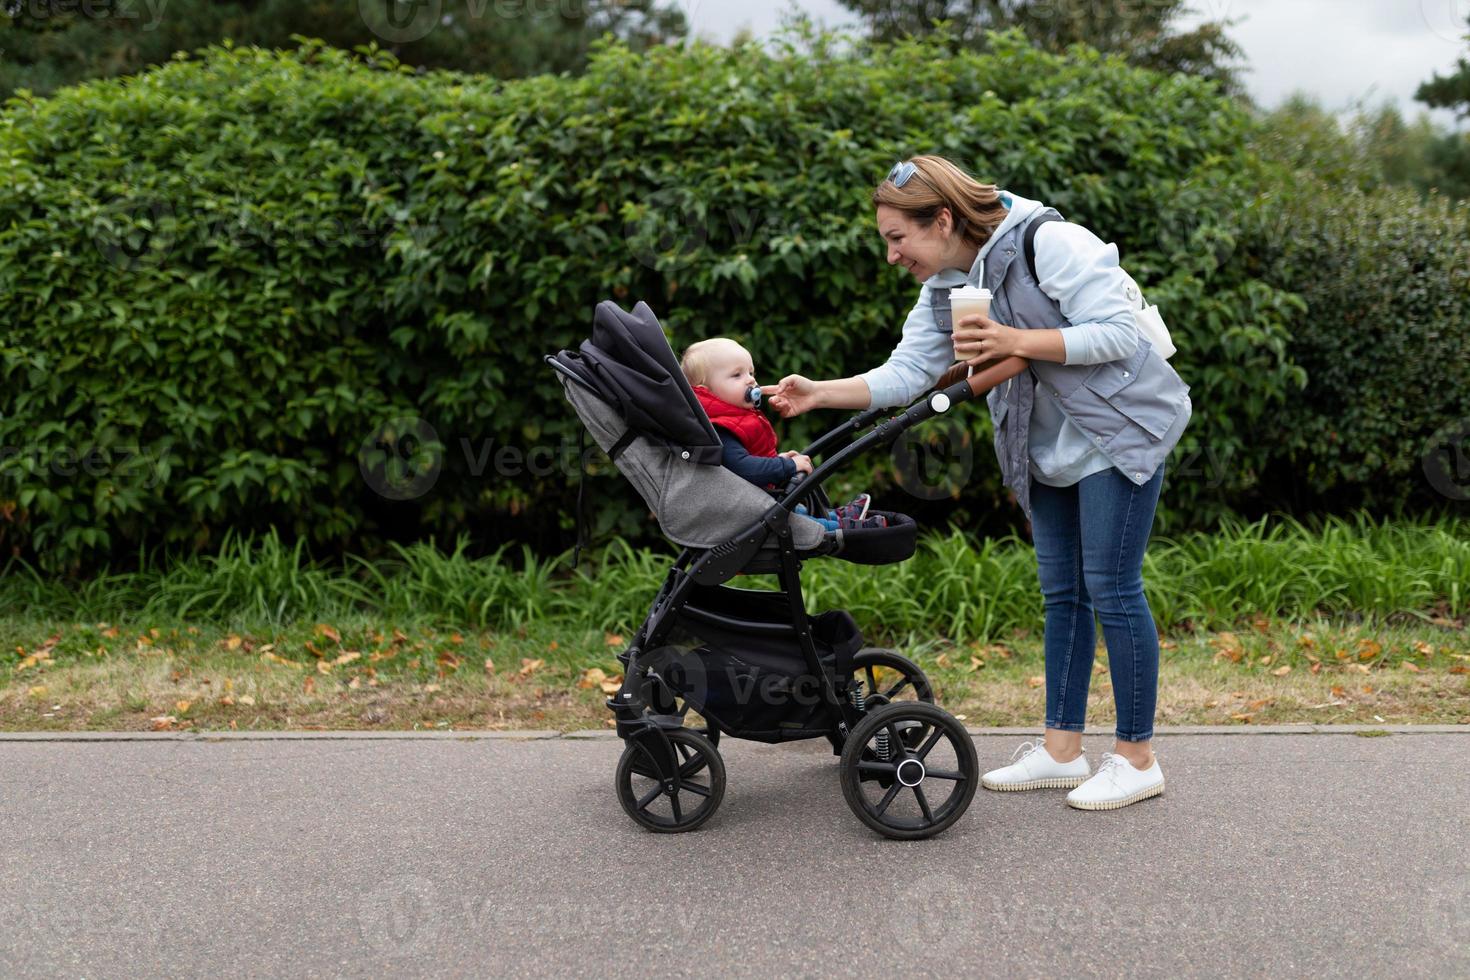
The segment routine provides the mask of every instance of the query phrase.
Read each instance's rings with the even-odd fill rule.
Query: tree
[[[1046,50],[1057,51],[1080,41],[1107,53],[1118,53],[1134,64],[1167,72],[1183,72],[1215,80],[1233,94],[1241,91],[1235,62],[1241,57],[1241,48],[1224,33],[1231,21],[1205,23],[1187,31],[1178,30],[1179,21],[1191,11],[1188,0],[840,0],[862,18],[872,39],[884,41],[933,32],[937,21],[949,21],[956,40],[970,46],[984,46],[984,32],[1018,27]]]
[[[1470,133],[1449,133],[1442,136],[1428,148],[1428,158],[1435,172],[1435,180],[1439,189],[1452,196],[1461,198],[1470,197]],[[1470,116],[1470,61],[1463,57],[1458,60],[1454,70],[1446,75],[1435,74],[1417,89],[1415,99],[1433,108],[1445,108],[1453,110],[1461,120]],[[1470,42],[1470,33],[1465,39]]]
[[[545,0],[174,0],[0,0],[0,99],[22,86],[44,96],[61,86],[92,78],[131,74],[167,61],[176,51],[192,51],[229,38],[239,44],[274,48],[293,47],[292,34],[320,38],[344,50],[376,42],[407,64],[514,77],[582,69],[592,41],[609,31],[639,50],[682,37],[688,31],[684,15],[671,0],[582,0],[573,4]]]
[[[1459,118],[1470,116],[1470,61],[1463,57],[1458,60],[1454,71],[1446,75],[1434,74],[1429,81],[1421,84],[1416,92],[1415,99],[1434,108],[1446,108],[1454,110]],[[1470,42],[1470,34],[1466,34],[1466,40]],[[1470,27],[1470,17],[1466,24]]]

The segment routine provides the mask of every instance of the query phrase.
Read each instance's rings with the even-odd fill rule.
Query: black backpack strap
[[[1037,232],[1042,225],[1049,222],[1066,220],[1054,213],[1044,213],[1029,223],[1024,233],[1024,251],[1028,269],[1033,279],[1039,283],[1039,277],[1036,272],[1035,259],[1035,237]]]

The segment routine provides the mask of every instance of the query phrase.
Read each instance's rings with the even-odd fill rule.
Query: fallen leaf
[[[1433,656],[1436,647],[1424,641],[1416,641],[1413,645],[1416,652],[1425,656]]]
[[[974,671],[985,667],[985,661],[979,657],[973,655],[970,657],[969,670],[973,672]]]
[[[1322,668],[1322,664],[1317,661],[1312,661],[1310,668],[1310,672],[1313,674],[1319,674]]]
[[[238,635],[234,634],[230,634],[224,642],[226,649],[231,651],[239,649],[242,643],[242,638]]]
[[[44,696],[47,692],[47,686],[33,686],[28,689],[29,695],[36,697]]]
[[[1349,667],[1361,673],[1367,674],[1370,673],[1370,667],[1366,664],[1359,663],[1357,664],[1350,664]]]
[[[340,644],[341,638],[339,631],[329,625],[319,623],[316,627],[316,634],[332,641],[332,642]]]
[[[107,638],[116,638],[119,634],[118,628],[114,626],[103,631],[102,635]]]
[[[1416,664],[1410,661],[1403,661],[1400,666],[1404,669],[1413,672],[1420,672],[1421,668]]]
[[[1285,676],[1290,673],[1292,669],[1290,665],[1284,665],[1270,672],[1273,674],[1271,675],[1280,677]]]
[[[1340,685],[1333,685],[1330,690],[1332,695],[1340,697],[1346,694],[1345,688]]]
[[[935,662],[939,667],[946,668],[950,668],[952,664],[947,652],[945,653],[941,653],[935,658]]]
[[[361,655],[360,651],[347,651],[330,661],[334,665],[342,665],[360,659]]]
[[[1361,661],[1369,661],[1377,658],[1382,653],[1382,648],[1380,644],[1371,640],[1366,640],[1359,641],[1358,650],[1358,659]]]
[[[310,694],[314,693],[315,685],[315,677],[311,675],[307,675],[304,679],[303,684],[303,693]]]
[[[558,641],[552,640],[548,645],[548,651],[554,651],[558,649],[559,645]]]
[[[623,677],[620,673],[601,682],[600,687],[604,694],[615,694],[621,689],[623,682]]]
[[[1040,688],[1045,682],[1044,674],[1027,678],[1026,684],[1032,688]]]
[[[607,675],[602,669],[593,667],[586,670],[576,686],[581,689],[589,689],[595,686],[599,686],[607,679]]]
[[[1253,715],[1248,713],[1239,713],[1229,716],[1234,720],[1248,723],[1252,720]]]
[[[609,632],[605,632],[604,639],[606,646],[620,646],[625,642],[624,637],[620,634]]]
[[[1470,667],[1462,665],[1456,665],[1447,669],[1449,674],[1459,675],[1470,674]]]
[[[173,716],[157,716],[150,719],[152,730],[156,731],[167,730],[178,720]]]
[[[484,669],[486,673],[496,673],[496,668],[492,659],[487,656],[484,660]]]
[[[1259,663],[1264,666],[1269,664],[1273,661],[1273,657],[1270,655],[1265,655],[1260,658]]]
[[[176,700],[176,709],[179,714],[183,714],[187,712],[191,706],[191,702],[187,700]]]
[[[1374,689],[1373,687],[1368,685],[1364,685],[1361,689],[1362,693],[1367,694],[1373,693]]]
[[[1304,649],[1313,649],[1316,645],[1316,640],[1311,634],[1304,634],[1297,638],[1297,644]]]
[[[1212,708],[1217,707],[1218,703],[1216,700],[1205,701],[1204,706],[1206,708]]]
[[[449,639],[452,644],[457,645],[461,645],[464,641],[462,634],[458,632],[453,632]]]
[[[356,690],[360,688],[361,684],[361,678],[357,676],[353,676],[347,685],[349,689]]]
[[[1263,699],[1252,700],[1247,706],[1248,709],[1253,712],[1260,708],[1271,704],[1275,700],[1272,698],[1261,698]]]
[[[332,668],[331,664],[327,661],[323,660],[316,661],[317,672],[321,674],[327,674],[331,672]]]
[[[238,698],[238,702],[242,705],[247,706],[254,706],[256,702],[252,695],[243,695]]]
[[[1252,620],[1252,626],[1258,632],[1263,634],[1269,632],[1270,628],[1270,621],[1264,617],[1258,617]]]
[[[426,693],[432,693],[440,691],[440,685],[436,684],[426,684],[423,689]]]

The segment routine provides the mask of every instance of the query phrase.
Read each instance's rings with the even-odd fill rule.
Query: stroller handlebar
[[[849,460],[875,446],[890,444],[910,428],[948,410],[953,406],[978,397],[1019,374],[1029,366],[1028,359],[1012,356],[985,366],[971,375],[967,364],[957,365],[940,378],[941,388],[936,388],[912,404],[900,414],[880,423],[876,428],[848,444],[815,467],[811,474],[796,483],[777,505],[789,512],[818,490],[825,479]],[[892,409],[870,409],[828,433],[806,450],[807,455],[818,452],[868,425]]]

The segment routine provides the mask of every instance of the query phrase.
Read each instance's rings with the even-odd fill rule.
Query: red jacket
[[[777,455],[777,439],[771,422],[756,408],[733,405],[716,397],[705,386],[697,385],[692,388],[713,425],[732,433],[752,456],[773,457]]]

